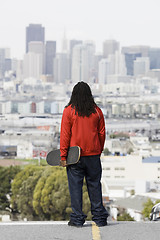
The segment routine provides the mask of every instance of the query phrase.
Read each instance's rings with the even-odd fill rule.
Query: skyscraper
[[[5,70],[6,71],[7,71],[11,69],[11,64],[10,53],[10,49],[8,48],[0,48],[0,78],[4,77]]]
[[[65,53],[59,53],[59,55],[58,53],[54,59],[54,82],[59,83],[65,83],[66,80],[70,80],[69,77],[70,58],[69,54]]]
[[[136,60],[134,60],[134,74],[135,76],[142,75],[146,75],[144,74],[148,73],[150,66],[149,58],[147,57],[142,57],[140,58],[136,58]]]
[[[135,59],[141,57],[141,53],[125,53],[124,56],[125,54],[125,59],[127,71],[127,75],[134,75],[134,60],[137,60]]]
[[[103,56],[104,58],[108,58],[109,55],[113,54],[117,51],[119,50],[119,42],[118,42],[115,40],[106,40],[103,44]]]
[[[43,42],[44,45],[45,39],[45,28],[41,26],[43,25],[39,24],[30,24],[28,25],[30,26],[26,27],[26,54],[28,51],[28,43],[32,41],[38,41]]]
[[[46,42],[45,55],[45,74],[49,75],[53,75],[53,61],[56,55],[56,41],[48,41]]]
[[[122,47],[122,51],[121,49],[122,54],[129,53],[141,53],[141,56],[144,57],[148,57],[150,47],[148,46],[138,45],[136,46]]]
[[[93,80],[94,61],[95,51],[95,46],[93,42],[85,42],[87,43],[75,45],[74,49],[73,47],[72,62],[72,74],[71,78],[73,82],[81,81],[82,80],[88,82],[92,82]]]
[[[76,40],[72,39],[74,40],[70,40],[70,53],[72,57],[72,52],[75,45],[80,44],[82,44],[82,40]]]
[[[110,61],[106,58],[104,58],[100,60],[99,65],[99,69],[98,74],[99,84],[106,84],[107,82],[107,77],[110,73]]]
[[[42,65],[42,59],[41,55],[33,52],[29,52],[24,55],[23,64],[23,70],[24,80],[25,78],[29,78],[31,77],[36,79],[36,80],[40,79],[41,75],[43,74]]]
[[[44,74],[45,70],[45,56],[44,58],[45,54],[44,53],[45,51],[43,42],[39,41],[31,41],[30,43],[29,41],[28,48],[28,53],[34,53],[38,55],[39,56],[38,58],[39,60],[37,61],[40,61],[41,67],[40,66],[41,70],[40,72],[43,74]]]
[[[70,78],[71,80],[72,70],[72,59],[73,49],[76,45],[81,44],[82,44],[82,40],[70,40],[69,51],[71,60],[70,63]]]
[[[150,69],[160,69],[160,48],[151,48],[149,51],[150,66]]]
[[[0,77],[1,79],[4,75],[5,69],[5,50],[6,49],[2,48],[0,50]]]

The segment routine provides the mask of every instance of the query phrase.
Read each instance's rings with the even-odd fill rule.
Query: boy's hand
[[[61,160],[60,162],[60,166],[65,167],[67,166],[67,164],[66,160]]]

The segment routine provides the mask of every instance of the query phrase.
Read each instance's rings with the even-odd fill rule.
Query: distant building
[[[134,66],[133,68],[134,72],[134,76],[143,75],[145,75],[147,72],[148,74],[148,72],[150,68],[150,64],[149,59],[148,57],[144,58],[146,57],[139,57],[141,58],[136,58],[136,60],[134,60]]]
[[[160,48],[151,48],[149,51],[150,66],[150,69],[160,69]]]
[[[160,189],[160,185],[156,184],[157,181],[159,184],[160,172],[159,162],[145,163],[142,161],[142,157],[137,155],[129,155],[125,156],[109,156],[101,157],[102,163],[103,174],[102,175],[102,182],[108,186],[109,192],[109,197],[125,197],[130,196],[130,191],[133,190],[137,191],[138,195],[141,191],[141,194],[149,191],[151,185],[154,185],[154,187],[159,186]],[[142,183],[148,182],[151,184],[148,184],[145,188],[144,183],[141,187],[141,189],[137,187],[137,182]],[[155,181],[155,186],[154,184]]]
[[[64,33],[62,41],[62,47],[61,52],[64,53],[68,53],[68,40],[67,39],[65,30],[64,29]]]
[[[108,80],[109,76],[123,76],[125,78],[127,72],[126,67],[125,60],[125,56],[118,51],[117,51],[113,54],[108,55],[108,58],[104,58],[99,61],[99,83],[102,83],[105,84],[110,82]]]
[[[54,82],[57,83],[65,83],[66,80],[70,79],[70,74],[69,76],[70,70],[70,58],[69,54],[65,53],[58,53],[54,59]]]
[[[18,113],[24,115],[22,114],[26,115],[24,114],[30,114],[31,113],[30,102],[19,102],[18,105]]]
[[[10,53],[10,49],[8,48],[0,48],[0,78],[4,77],[5,71],[11,70],[11,64]]]
[[[149,51],[150,47],[148,46],[138,45],[136,46],[122,47],[121,52],[123,53],[121,54],[132,53],[140,53],[142,57],[148,57],[149,55]]]
[[[115,73],[116,75],[125,76],[127,73],[125,58],[124,54],[123,54],[118,51],[116,51],[115,54]]]
[[[48,75],[52,75],[53,77],[53,61],[56,55],[56,41],[48,41],[46,42],[45,53],[45,74]]]
[[[23,60],[12,59],[11,65],[11,69],[14,73],[16,77],[17,81],[22,81],[23,77]]]
[[[118,42],[115,40],[106,40],[105,42],[104,40],[103,47],[103,56],[104,58],[108,58],[108,56],[115,53],[115,52],[119,50],[119,42]]]
[[[99,63],[103,58],[102,54],[96,54],[94,57],[94,73],[95,81],[93,82],[98,83],[99,83],[99,78],[98,80],[99,76],[98,78],[99,72]]]
[[[90,42],[87,42],[81,45],[77,45],[73,48],[72,61],[72,69],[71,76],[72,82],[77,82],[82,80],[88,82],[93,82],[93,80],[94,72],[93,74],[94,68],[94,63],[95,47],[94,43]]]
[[[44,52],[44,46],[43,42],[39,41],[30,41],[28,45],[28,52],[34,52],[32,53],[42,54],[43,56]]]
[[[134,60],[136,60],[136,58],[140,58],[141,57],[141,53],[125,53],[125,59],[127,71],[127,75],[134,75]]]
[[[45,70],[44,67],[45,69],[45,50],[43,42],[37,41],[31,41],[30,43],[29,41],[28,48],[28,52],[34,53],[38,55],[39,55],[40,63],[41,64],[43,65],[39,66],[42,68],[41,71],[43,75]]]
[[[70,50],[69,48],[70,52],[70,53],[72,57],[72,52],[75,45],[77,45],[82,44],[82,40],[70,40]]]
[[[98,79],[99,84],[107,84],[107,77],[110,73],[110,61],[106,58],[104,58],[100,60],[99,63]]]
[[[27,78],[32,77],[36,79],[40,79],[40,77],[43,73],[43,59],[41,54],[33,53],[34,52],[29,52],[24,55],[23,67],[23,71],[24,79]]]
[[[28,28],[27,26],[26,29],[26,53],[27,53],[29,48],[28,46],[29,42],[38,41],[43,42],[44,45],[45,39],[45,28],[41,26],[43,25],[39,24],[29,24]]]
[[[5,60],[5,71],[10,71],[11,69],[11,59],[7,58]]]
[[[81,45],[83,43],[82,40],[76,40],[72,39],[74,40],[70,40],[69,49],[70,57],[71,61],[70,66],[70,80],[71,78],[72,66],[72,62],[73,48],[77,45]]]
[[[131,95],[135,95],[140,93],[140,84],[128,83],[123,82],[119,82],[117,83],[111,83],[107,85],[106,86],[105,90],[108,92],[111,92],[117,95],[117,94],[128,95],[126,94]]]
[[[146,75],[152,78],[157,78],[158,82],[160,82],[160,69],[151,69],[151,71],[150,69]]]

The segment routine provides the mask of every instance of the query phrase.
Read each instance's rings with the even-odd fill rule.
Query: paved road
[[[0,240],[160,240],[160,222],[109,222],[108,226],[103,227],[99,228],[95,226],[92,222],[88,222],[81,228],[77,228],[68,226],[66,222],[55,222],[49,221],[51,222],[18,222],[4,223],[0,223]]]

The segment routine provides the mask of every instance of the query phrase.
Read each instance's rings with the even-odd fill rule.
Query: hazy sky
[[[94,40],[98,51],[102,51],[102,44],[105,39],[115,39],[119,41],[121,46],[136,45],[134,44],[143,45],[148,45],[152,47],[160,47],[160,0],[4,0],[0,0],[0,47],[7,47],[11,48],[11,56],[14,57],[22,58],[25,51],[25,28],[31,23],[41,23],[45,28],[46,40],[57,40],[58,50],[61,50],[61,40],[65,31],[68,39]]]

